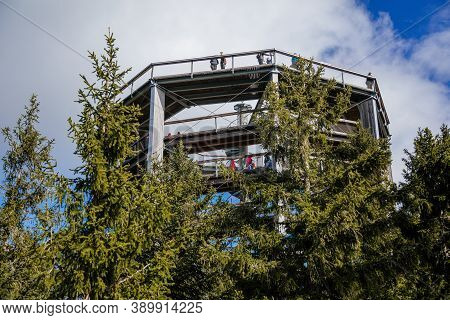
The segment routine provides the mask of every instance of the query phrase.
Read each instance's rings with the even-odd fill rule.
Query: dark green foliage
[[[440,134],[434,136],[429,129],[419,130],[418,135],[414,141],[414,148],[413,153],[406,151],[404,178],[404,182],[400,184],[399,198],[402,206],[399,213],[399,222],[404,236],[407,240],[405,247],[408,253],[408,262],[405,266],[409,272],[405,285],[409,290],[411,298],[422,299],[449,299],[450,291],[448,278],[449,274],[449,250],[450,240],[449,233],[450,225],[449,218],[450,144],[450,134],[447,126],[442,126]]]
[[[132,144],[138,140],[138,119],[141,109],[136,106],[125,106],[117,97],[127,71],[120,71],[117,62],[117,49],[110,33],[106,36],[107,48],[99,60],[94,53],[90,53],[96,80],[93,84],[82,76],[86,88],[79,91],[79,101],[84,107],[78,123],[70,121],[71,135],[76,145],[76,153],[81,157],[82,165],[76,171],[79,177],[75,181],[75,188],[67,199],[67,227],[60,233],[61,255],[58,266],[58,293],[60,297],[100,299],[162,299],[170,297],[171,289],[181,296],[188,288],[182,282],[181,273],[190,256],[188,252],[202,239],[196,238],[199,228],[199,214],[208,204],[208,198],[199,199],[207,191],[199,168],[182,152],[181,146],[167,154],[164,163],[155,162],[151,173],[143,172],[134,176],[125,161],[134,155]],[[179,273],[178,281],[174,285],[174,279]]]
[[[349,137],[349,141],[329,150],[323,162],[322,176],[324,180],[323,189],[313,193],[306,201],[306,209],[303,214],[298,215],[298,220],[294,219],[294,227],[301,229],[297,242],[293,236],[294,245],[300,245],[305,254],[302,258],[307,264],[305,281],[311,286],[306,288],[304,294],[309,298],[387,298],[385,291],[395,284],[395,275],[399,268],[392,259],[399,236],[399,231],[395,228],[392,218],[394,210],[394,188],[388,177],[388,169],[390,165],[390,154],[388,142],[384,140],[375,140],[366,129],[359,129]],[[301,200],[300,208],[305,207]]]
[[[191,253],[195,251],[197,245],[203,241],[198,236],[201,232],[200,215],[209,205],[209,197],[202,197],[207,191],[200,169],[192,161],[188,159],[181,145],[170,152],[163,163],[155,162],[151,173],[144,173],[139,180],[140,195],[137,201],[140,207],[140,214],[133,229],[139,242],[139,251],[134,260],[140,265],[140,269],[123,280],[121,284],[121,298],[139,299],[164,299],[176,297],[193,297],[195,289],[189,281],[194,268]]]
[[[393,186],[388,177],[390,162],[389,143],[384,140],[377,141],[365,130],[360,128],[350,137],[348,142],[336,145],[329,140],[333,127],[350,106],[350,91],[346,89],[338,93],[333,103],[327,99],[335,85],[333,81],[327,82],[321,81],[322,69],[315,70],[310,62],[302,60],[297,63],[298,72],[285,70],[279,88],[274,84],[269,87],[266,97],[268,110],[257,118],[263,144],[274,156],[280,169],[257,175],[230,174],[241,190],[242,205],[230,211],[230,227],[222,239],[237,237],[238,243],[235,249],[223,253],[224,259],[235,260],[234,264],[248,266],[247,272],[238,272],[230,268],[223,269],[232,280],[231,285],[246,298],[270,298],[281,299],[305,298],[309,299],[340,298],[372,298],[383,297],[386,290],[393,286],[396,267],[392,265],[391,258],[399,232],[393,226],[391,215],[394,209],[394,199]]]
[[[59,295],[70,298],[113,299],[132,297],[139,298],[164,298],[166,292],[165,287],[168,270],[171,266],[170,258],[174,253],[170,243],[155,244],[154,240],[159,234],[160,228],[171,213],[163,207],[158,207],[158,201],[163,205],[167,200],[157,192],[154,198],[149,198],[148,194],[153,186],[139,181],[124,164],[126,160],[134,155],[132,143],[138,140],[138,119],[141,109],[137,106],[124,106],[119,97],[124,77],[129,70],[121,71],[117,62],[117,49],[112,33],[105,36],[107,45],[103,54],[98,58],[94,53],[90,53],[95,80],[92,84],[86,77],[82,76],[85,88],[79,91],[79,103],[84,107],[78,123],[69,119],[71,136],[76,144],[76,152],[82,160],[82,165],[74,172],[80,177],[76,179],[74,193],[68,198],[67,215],[68,226],[62,233],[61,249],[62,255],[59,266]],[[159,276],[138,285],[136,281],[152,272]],[[144,252],[148,246],[161,246],[151,254]]]
[[[205,216],[209,215],[214,208],[211,208],[210,203],[212,195],[212,190],[208,190],[200,169],[196,164],[189,160],[183,150],[182,144],[166,154],[164,162],[157,165],[149,176],[150,180],[148,184],[152,189],[157,190],[164,205],[156,203],[157,207],[167,209],[167,218],[156,241],[163,244],[170,244],[174,251],[171,262],[170,277],[167,288],[167,297],[178,299],[192,299],[202,297],[206,288],[207,279],[205,279],[199,255],[200,248],[205,244],[205,235],[208,231],[209,224],[205,222]],[[149,251],[155,248],[149,247]]]
[[[11,299],[25,299],[48,298],[53,287],[55,270],[53,263],[56,258],[57,253],[54,246],[55,234],[61,224],[60,203],[61,187],[65,182],[53,171],[56,164],[50,154],[53,142],[48,140],[37,131],[36,126],[39,119],[38,115],[39,111],[37,97],[33,95],[24,113],[19,119],[14,129],[4,128],[3,133],[9,148],[3,159],[3,167],[5,174],[5,180],[2,188],[4,192],[4,202],[0,212],[0,297]]]

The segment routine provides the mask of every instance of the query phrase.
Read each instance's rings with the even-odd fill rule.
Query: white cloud
[[[122,65],[133,67],[135,73],[149,62],[213,54],[221,51],[230,52],[274,47],[327,61],[342,67],[349,67],[391,39],[395,32],[389,14],[382,14],[374,21],[364,8],[352,0],[327,0],[310,2],[306,0],[276,1],[134,1],[84,1],[57,3],[49,0],[40,2],[14,1],[14,6],[81,52],[91,49],[99,50],[103,46],[102,35],[109,25],[116,35],[121,49],[119,56]],[[34,90],[40,95],[42,114],[41,126],[45,134],[57,140],[55,153],[62,170],[66,171],[74,165],[73,147],[66,137],[66,118],[79,112],[79,107],[73,101],[80,83],[77,77],[78,73],[89,73],[89,65],[79,57],[22,19],[0,5],[0,71],[0,126],[11,125]],[[418,42],[399,38],[356,67],[356,71],[363,73],[371,72],[378,78],[391,123],[394,161],[394,179],[400,179],[402,150],[410,146],[418,127],[428,126],[437,131],[441,123],[449,120],[449,91],[443,81],[448,81],[450,65],[448,59],[449,29],[442,28]],[[404,53],[411,53],[408,59]],[[2,143],[0,153],[5,149]]]
[[[450,65],[449,61],[450,57],[450,30],[443,30],[445,31],[436,32],[431,34],[426,37],[415,46],[412,56],[412,61],[418,63],[424,72],[424,76],[430,76],[444,82],[450,81]]]

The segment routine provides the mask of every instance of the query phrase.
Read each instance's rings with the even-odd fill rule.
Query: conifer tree
[[[449,234],[450,224],[449,197],[450,191],[449,187],[450,175],[450,134],[448,126],[444,125],[436,136],[427,128],[419,131],[414,141],[414,148],[413,153],[405,150],[406,156],[404,160],[406,167],[403,173],[404,180],[399,187],[400,207],[398,220],[403,234],[407,241],[403,248],[407,254],[404,266],[408,271],[404,286],[405,296],[415,299],[448,299],[450,295],[450,290],[448,278],[449,272],[449,255],[450,238]]]
[[[200,170],[183,152],[181,147],[170,151],[163,164],[155,160],[151,173],[140,170],[138,174],[132,174],[126,160],[136,155],[131,146],[138,138],[138,118],[140,114],[140,106],[125,106],[119,98],[124,77],[129,70],[121,71],[117,62],[117,48],[112,34],[107,34],[105,52],[99,57],[90,52],[95,80],[91,83],[86,76],[82,76],[85,87],[79,91],[79,103],[84,107],[78,122],[70,121],[70,134],[76,145],[76,154],[80,156],[82,164],[75,172],[77,176],[73,190],[67,198],[67,225],[61,234],[61,258],[58,265],[58,293],[60,297],[95,299],[122,299],[161,299],[170,297],[172,289],[181,293],[181,274],[179,284],[174,284],[174,276],[180,272],[174,269],[186,264],[186,253],[197,240],[198,215],[208,203],[208,198],[200,197],[206,193]]]
[[[62,192],[65,180],[56,174],[54,170],[56,164],[51,155],[53,142],[40,134],[36,127],[39,120],[39,105],[36,95],[32,95],[23,115],[18,120],[15,128],[3,128],[3,134],[9,147],[3,159],[3,167],[5,174],[5,180],[2,188],[4,192],[4,202],[0,210],[0,297],[11,299],[45,299],[51,297],[55,274],[54,263],[57,256],[55,241],[55,234],[61,225],[62,221],[60,204]]]
[[[76,146],[76,153],[81,159],[82,165],[75,170],[76,177],[73,191],[67,199],[67,226],[62,235],[62,255],[59,264],[59,295],[64,297],[92,299],[111,298],[121,298],[121,283],[132,274],[139,271],[141,266],[135,259],[141,248],[136,230],[138,215],[140,193],[136,182],[125,163],[127,159],[133,156],[132,143],[138,140],[138,118],[140,111],[138,106],[124,106],[119,97],[124,77],[130,70],[121,70],[117,62],[117,49],[113,35],[110,33],[105,36],[106,48],[99,58],[93,51],[89,53],[95,78],[92,83],[85,75],[81,76],[85,88],[78,90],[78,102],[84,107],[77,122],[69,119],[70,135]]]
[[[200,253],[206,241],[210,225],[207,217],[217,210],[217,206],[210,204],[214,192],[208,187],[200,169],[185,153],[182,144],[165,154],[164,162],[157,164],[147,176],[148,181],[145,185],[149,186],[153,191],[147,193],[149,202],[154,203],[156,210],[166,210],[167,214],[160,233],[154,240],[159,246],[148,247],[147,251],[154,251],[161,245],[170,245],[171,250],[163,249],[167,253],[171,252],[170,263],[170,269],[166,271],[169,275],[166,285],[167,297],[177,299],[199,299],[206,296],[209,281],[204,272],[205,270],[200,260]],[[155,199],[156,189],[160,195]],[[145,281],[151,281],[150,277]]]
[[[230,174],[241,193],[242,204],[230,212],[239,219],[241,233],[229,232],[221,238],[235,237],[237,244],[235,249],[223,254],[229,258],[235,254],[238,261],[249,261],[247,273],[231,274],[233,285],[246,298],[352,298],[375,297],[395,283],[396,265],[391,259],[399,232],[393,225],[390,216],[394,209],[393,186],[388,177],[390,154],[388,141],[374,139],[365,129],[359,128],[349,137],[348,142],[337,144],[330,141],[333,127],[350,107],[350,91],[347,87],[337,91],[335,81],[323,81],[323,68],[315,69],[311,62],[300,59],[296,65],[297,71],[285,69],[279,85],[270,84],[265,97],[267,110],[257,116],[256,122],[264,148],[270,152],[277,163],[277,170],[267,170],[261,174],[247,175],[235,172]]]

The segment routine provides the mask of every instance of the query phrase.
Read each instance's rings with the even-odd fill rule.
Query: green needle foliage
[[[39,105],[36,95],[32,95],[29,104],[13,129],[6,128],[2,130],[8,149],[3,159],[3,168],[5,175],[5,180],[2,186],[4,194],[4,202],[0,210],[0,297],[10,299],[47,299],[53,290],[55,273],[54,264],[57,254],[55,243],[55,235],[62,222],[61,210],[60,206],[64,180],[57,175],[54,170],[56,164],[51,155],[51,151],[53,143],[37,131],[36,126],[39,120]]]
[[[73,192],[67,200],[67,227],[62,234],[61,250],[62,254],[59,266],[59,295],[70,298],[103,299],[107,298],[115,299],[127,296],[123,289],[125,281],[144,271],[146,263],[137,260],[142,251],[142,245],[158,228],[158,220],[150,222],[147,228],[149,233],[147,237],[142,238],[141,222],[144,215],[152,215],[147,210],[150,204],[142,200],[143,190],[124,162],[135,154],[131,145],[138,140],[138,119],[141,109],[137,106],[124,106],[119,97],[125,76],[131,69],[121,70],[117,62],[117,49],[113,35],[109,33],[106,37],[106,48],[99,58],[93,51],[89,53],[95,80],[91,83],[86,76],[81,76],[85,88],[78,90],[79,103],[84,107],[77,123],[69,119],[70,135],[76,146],[76,154],[80,156],[82,163],[74,172],[77,176]]]
[[[267,111],[259,114],[256,120],[264,146],[276,159],[278,169],[249,175],[237,173],[230,173],[241,193],[241,205],[230,212],[237,220],[226,237],[235,237],[237,244],[227,255],[232,256],[239,255],[239,263],[248,262],[250,272],[228,270],[237,288],[245,298],[305,298],[309,299],[340,298],[367,298],[383,296],[383,291],[396,281],[392,278],[396,267],[392,266],[391,257],[399,231],[392,226],[391,214],[394,209],[393,185],[389,180],[390,153],[388,141],[374,139],[365,129],[359,128],[349,138],[348,142],[336,144],[330,140],[333,128],[351,106],[349,89],[336,90],[336,82],[322,80],[323,69],[314,69],[312,62],[301,60],[296,65],[298,71],[284,70],[279,86],[271,84],[266,94]],[[336,98],[330,100],[332,93]]]
[[[404,182],[400,184],[399,198],[401,205],[399,221],[404,237],[408,240],[405,249],[409,257],[406,266],[409,272],[405,285],[407,293],[406,297],[417,299],[450,299],[450,290],[448,278],[449,274],[450,221],[449,200],[450,189],[449,185],[450,177],[450,135],[449,128],[443,124],[438,135],[434,136],[428,128],[419,131],[414,141],[414,149],[412,153],[405,150],[406,156],[404,160],[406,167],[404,171]]]
[[[58,267],[59,297],[94,299],[119,299],[123,298],[144,299],[161,299],[170,297],[171,289],[181,291],[181,274],[175,288],[174,281],[175,268],[185,264],[187,252],[197,240],[198,215],[208,203],[208,198],[199,199],[207,192],[200,170],[182,151],[181,146],[167,154],[164,163],[154,162],[152,172],[141,172],[137,175],[132,174],[127,160],[136,155],[131,145],[139,139],[138,128],[139,106],[125,106],[119,98],[124,77],[129,70],[121,71],[117,63],[117,48],[112,34],[107,34],[105,52],[98,58],[94,53],[90,53],[95,81],[91,82],[82,75],[85,88],[79,91],[79,103],[84,107],[78,122],[70,121],[70,133],[76,145],[76,152],[82,160],[82,165],[74,171],[78,175],[73,191],[67,199],[67,226],[61,234],[61,257]]]
[[[164,162],[157,164],[147,176],[149,180],[146,184],[149,189],[147,193],[150,203],[155,206],[154,210],[166,210],[167,214],[158,236],[153,239],[154,243],[147,248],[145,252],[159,251],[165,255],[170,254],[170,268],[166,270],[167,274],[166,291],[165,297],[179,299],[191,299],[200,298],[207,289],[206,285],[207,281],[199,259],[199,253],[205,242],[205,235],[208,231],[209,225],[205,219],[216,208],[209,205],[214,192],[208,188],[200,169],[195,163],[186,156],[181,144],[173,150],[166,154]],[[145,281],[150,281],[159,275],[155,272],[148,275]],[[156,199],[154,195],[159,195]]]

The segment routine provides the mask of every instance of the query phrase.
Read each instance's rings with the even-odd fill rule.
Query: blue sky
[[[415,41],[419,41],[425,38],[431,34],[448,30],[450,26],[450,5],[446,4],[449,0],[415,0],[411,1],[403,0],[360,0],[360,2],[370,13],[374,20],[382,14],[387,13],[392,21],[394,30],[398,33],[402,32],[401,38]],[[428,17],[427,16],[441,6],[445,6],[442,9]],[[450,88],[450,82],[448,79],[444,83]],[[410,51],[406,51],[405,55],[409,57]],[[433,77],[434,75],[430,73],[428,76]],[[425,17],[424,21],[419,21]]]
[[[447,1],[439,0],[415,0],[411,1],[405,0],[362,0],[361,2],[365,5],[372,15],[377,16],[379,12],[388,12],[394,24],[395,29],[400,31],[405,29],[438,7],[444,4]],[[432,17],[421,23],[403,35],[405,37],[417,39],[431,32],[436,28],[441,28],[444,21],[439,22]],[[447,18],[447,27],[449,22],[448,17]]]
[[[394,36],[446,2],[441,0],[323,0],[319,1],[301,0],[251,0],[247,1],[231,0],[226,2],[201,0],[185,2],[172,0],[151,1],[99,0],[94,2],[87,0],[61,2],[53,0],[32,1],[22,0],[2,0],[75,50],[70,50],[0,3],[0,127],[13,126],[32,92],[36,92],[41,103],[41,120],[39,128],[47,137],[56,139],[54,152],[60,172],[67,173],[79,162],[73,154],[74,147],[67,137],[67,117],[76,117],[81,107],[73,102],[81,83],[78,74],[90,74],[90,66],[80,55],[86,55],[87,50],[100,51],[104,44],[103,35],[109,26],[115,34],[120,48],[119,59],[122,66],[132,66],[134,74],[151,62],[215,54],[221,51],[234,52],[274,47],[291,52],[298,52],[307,57],[314,57],[345,68],[366,57],[385,43],[390,44],[364,61],[353,70],[366,74],[371,71],[378,79],[391,123],[394,179],[401,180],[403,148],[410,149],[418,128],[428,126],[435,132],[442,123],[449,123],[450,87],[450,4],[398,38]],[[0,140],[0,157],[5,153],[5,144]]]

